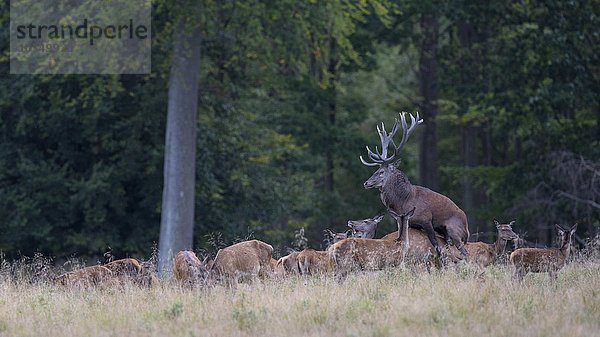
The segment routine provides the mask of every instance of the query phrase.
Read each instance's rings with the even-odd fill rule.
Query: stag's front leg
[[[404,224],[399,219],[395,219],[397,224],[398,230],[398,236],[395,240],[395,242],[400,242],[404,239],[403,235],[406,229],[404,228]]]

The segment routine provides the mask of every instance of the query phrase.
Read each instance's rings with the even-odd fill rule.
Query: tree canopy
[[[6,29],[0,32],[0,251],[12,256],[41,252],[59,257],[78,256],[99,257],[110,245],[115,255],[147,256],[159,237],[170,68],[177,20],[182,16],[199,24],[201,33],[198,87],[194,236],[195,250],[211,250],[249,235],[260,238],[281,249],[297,245],[300,230],[307,235],[309,246],[320,247],[323,228],[345,230],[347,220],[367,218],[384,211],[377,191],[363,189],[362,183],[374,171],[359,162],[365,145],[377,145],[376,123],[391,123],[400,111],[416,112],[427,99],[436,107],[434,141],[424,145],[415,136],[401,154],[401,167],[416,185],[435,181],[434,189],[448,196],[467,212],[473,239],[492,241],[492,218],[516,220],[515,230],[531,241],[552,244],[555,223],[579,223],[578,240],[599,234],[600,224],[599,10],[599,1],[452,2],[442,5],[429,1],[272,1],[202,1],[200,14],[193,14],[168,1],[152,2],[152,72],[147,75],[9,75],[9,38]],[[9,26],[8,0],[0,2],[0,25]],[[436,88],[436,95],[427,98],[419,88],[423,80]],[[438,70],[425,80],[421,74],[432,65],[422,60],[434,58]],[[438,153],[433,167],[423,164],[429,151]],[[393,230],[391,222],[381,225],[379,236]],[[420,136],[433,130],[424,126]]]

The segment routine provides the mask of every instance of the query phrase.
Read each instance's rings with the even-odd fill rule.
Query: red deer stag
[[[378,215],[378,216],[366,219],[360,220],[349,220],[347,225],[352,229],[352,236],[358,238],[363,238],[374,239],[377,227],[377,226],[383,219],[384,215]]]
[[[179,251],[174,259],[173,268],[173,276],[180,283],[191,286],[206,280],[207,274],[208,272],[204,264],[201,262],[193,251]]]
[[[557,272],[561,270],[565,264],[570,254],[570,249],[572,237],[576,230],[577,224],[572,227],[567,229],[556,224],[561,240],[561,245],[557,248],[519,248],[512,252],[510,256],[510,260],[514,267],[515,276],[520,282],[528,272],[539,273],[547,271],[552,282],[557,278]]]
[[[512,227],[516,221],[512,221],[508,224],[501,224],[495,219],[493,219],[495,225],[497,229],[498,236],[495,242],[490,244],[482,242],[468,242],[465,247],[469,253],[469,263],[472,263],[480,267],[486,267],[494,263],[500,255],[504,252],[507,242],[518,238],[517,234],[513,232]]]
[[[435,236],[436,231],[443,235],[449,242],[455,245],[465,257],[469,255],[464,246],[469,236],[467,218],[464,212],[449,198],[427,188],[411,184],[407,176],[395,166],[396,155],[403,147],[411,134],[422,121],[417,113],[416,118],[411,115],[411,124],[408,128],[404,111],[400,115],[400,122],[397,118],[393,127],[388,135],[382,122],[381,129],[377,126],[382,148],[380,153],[376,147],[375,153],[367,146],[368,155],[372,162],[367,162],[360,156],[361,163],[368,166],[380,166],[375,172],[364,184],[365,189],[374,188],[379,188],[382,202],[389,210],[399,214],[405,213],[416,206],[416,211],[410,222],[410,226],[424,229],[430,242],[434,246],[438,256],[441,256],[441,249]],[[403,130],[402,140],[397,147],[392,138],[401,126]],[[393,154],[388,157],[388,147],[391,143],[393,147]]]
[[[214,260],[211,270],[218,278],[227,280],[230,284],[234,284],[240,281],[245,280],[251,281],[258,276],[267,276],[271,274],[271,262],[273,247],[270,245],[258,240],[251,240],[241,242],[219,250]]]

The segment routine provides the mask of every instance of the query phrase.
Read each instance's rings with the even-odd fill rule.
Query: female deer
[[[514,265],[516,278],[521,281],[528,272],[540,273],[547,271],[552,282],[557,278],[557,272],[564,266],[570,254],[571,239],[577,228],[576,224],[569,229],[556,225],[561,239],[561,245],[557,248],[519,248],[512,252],[510,256],[510,262]]]

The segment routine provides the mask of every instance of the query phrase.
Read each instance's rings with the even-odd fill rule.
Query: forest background
[[[575,241],[579,246],[600,233],[600,170],[599,51],[600,1],[438,1],[334,0],[223,1],[179,2],[156,0],[152,2],[152,73],[144,75],[9,75],[9,0],[0,1],[0,249],[7,257],[30,256],[37,252],[61,259],[71,257],[98,258],[110,247],[113,255],[146,258],[160,239],[165,157],[171,150],[164,144],[179,41],[200,52],[190,61],[197,66],[184,70],[199,87],[187,98],[195,99],[195,160],[177,163],[195,172],[190,241],[195,250],[209,252],[242,238],[255,237],[275,245],[279,254],[287,247],[322,247],[323,229],[345,230],[347,220],[367,218],[385,211],[377,190],[365,190],[362,185],[375,169],[361,164],[358,157],[379,142],[374,126],[383,121],[390,127],[400,111],[419,112],[424,121],[401,154],[401,167],[415,184],[425,186],[447,195],[467,213],[472,240],[494,240],[493,218],[516,221],[515,229],[530,244],[552,245],[555,239],[554,223],[579,224]],[[395,228],[388,218],[378,231],[380,236]]]

